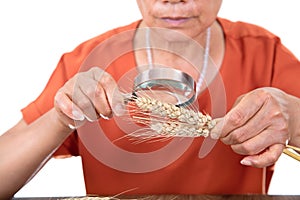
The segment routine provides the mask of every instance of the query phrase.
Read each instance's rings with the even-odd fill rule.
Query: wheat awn
[[[147,97],[132,97],[131,102],[130,113],[134,122],[147,126],[151,130],[145,131],[140,131],[130,134],[130,136],[137,137],[147,140],[159,138],[187,137],[207,137],[209,134],[211,129],[215,126],[216,122],[208,114],[204,114],[198,111],[198,112],[183,107],[179,107],[173,104],[164,102],[153,98]]]

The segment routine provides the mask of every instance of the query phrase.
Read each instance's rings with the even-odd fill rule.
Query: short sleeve
[[[75,74],[76,70],[68,70],[66,64],[66,57],[71,56],[66,54],[61,57],[61,58],[56,68],[52,74],[44,89],[37,99],[36,99],[27,106],[21,110],[22,112],[23,118],[28,125],[34,121],[54,107],[54,97],[57,91]],[[75,132],[69,136],[62,145],[58,148],[54,154],[54,156],[67,156],[71,155],[74,156],[78,155],[77,136],[76,132]]]
[[[64,56],[62,56],[56,68],[52,74],[45,87],[41,94],[39,95],[37,99],[36,99],[27,106],[20,111],[22,111],[23,119],[29,124],[31,123],[48,111],[52,108],[54,104],[53,100],[55,95],[59,88],[61,88],[68,79],[63,61]]]
[[[279,40],[276,45],[274,60],[274,72],[272,80],[272,86],[280,89],[284,91],[289,94],[299,97],[300,97],[300,83],[299,79],[300,73],[300,63],[299,61]]]

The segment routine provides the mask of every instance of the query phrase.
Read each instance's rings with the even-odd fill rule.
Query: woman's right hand
[[[83,125],[87,120],[92,122],[97,120],[101,117],[105,119],[112,117],[113,111],[117,112],[121,112],[123,108],[123,104],[124,100],[122,95],[118,89],[117,84],[111,75],[106,72],[100,68],[94,67],[89,70],[85,72],[81,72],[77,74],[67,82],[65,84],[56,94],[54,100],[54,106],[59,115],[59,119],[67,126],[72,129],[77,128]],[[112,107],[114,98],[114,107]]]

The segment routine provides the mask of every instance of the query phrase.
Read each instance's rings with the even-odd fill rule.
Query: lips
[[[161,18],[164,22],[172,26],[179,26],[187,22],[187,20],[188,22],[190,18],[186,17],[165,17]]]

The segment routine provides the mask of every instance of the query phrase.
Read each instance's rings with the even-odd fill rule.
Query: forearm
[[[0,197],[10,197],[26,183],[29,179],[48,159],[57,148],[66,138],[70,134],[71,130],[60,122],[58,119],[57,113],[52,109],[44,115],[31,124],[21,129],[17,127],[13,128],[0,137],[0,180],[6,180],[4,181],[0,181]]]

